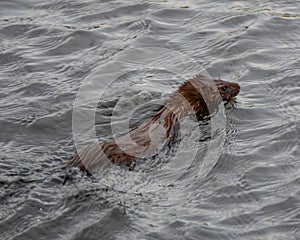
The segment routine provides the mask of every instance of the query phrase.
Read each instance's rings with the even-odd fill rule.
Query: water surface
[[[2,150],[0,156],[0,239],[223,239],[300,239],[300,234],[299,122],[300,62],[300,10],[298,1],[212,1],[127,1],[121,0],[99,1],[64,1],[0,1],[0,142]],[[75,151],[72,132],[72,114],[75,98],[83,81],[91,79],[99,67],[118,62],[128,49],[144,49],[144,54],[152,54],[148,47],[156,47],[177,51],[194,60],[213,77],[240,83],[241,89],[235,107],[226,110],[226,122],[225,143],[220,148],[221,154],[216,162],[207,164],[210,170],[204,174],[201,163],[210,143],[214,139],[206,123],[200,123],[199,130],[185,136],[186,142],[198,142],[199,151],[191,166],[180,179],[167,184],[148,174],[165,165],[180,148],[170,153],[162,152],[158,157],[147,163],[140,163],[133,172],[116,166],[91,178],[74,173],[73,180],[62,186],[65,174],[60,168]],[[130,120],[131,126],[135,126],[151,115],[184,80],[163,69],[179,60],[175,57],[160,63],[161,69],[138,69],[127,74],[111,85],[97,106],[96,131],[100,141],[112,138],[111,117],[113,111],[117,121],[123,122],[132,109],[136,109]],[[92,94],[104,85],[104,78],[100,78],[88,94]],[[118,108],[113,108],[122,96],[123,104]],[[182,171],[179,165],[177,170],[165,168],[166,172]]]

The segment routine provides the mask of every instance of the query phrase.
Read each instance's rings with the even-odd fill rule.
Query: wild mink
[[[230,101],[239,93],[240,87],[237,83],[228,82],[221,80],[213,80],[201,75],[197,75],[192,79],[187,81],[180,86],[178,90],[171,95],[164,107],[138,127],[130,131],[126,134],[115,139],[91,145],[75,153],[63,168],[66,169],[73,167],[77,167],[81,170],[88,173],[103,169],[111,163],[129,165],[134,162],[135,159],[152,155],[158,146],[171,138],[174,132],[179,130],[175,126],[182,117],[194,114],[209,115],[209,109],[216,109],[219,104],[223,101]]]

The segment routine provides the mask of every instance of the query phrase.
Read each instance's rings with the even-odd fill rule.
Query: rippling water
[[[198,1],[194,0],[180,1],[171,0],[131,1],[117,0],[95,1],[71,1],[9,0],[0,2],[0,87],[1,120],[0,199],[0,239],[223,239],[300,239],[299,117],[300,87],[300,10],[298,1]],[[144,49],[143,54],[152,54],[148,47],[157,47],[179,52],[199,63],[211,76],[239,83],[242,88],[235,107],[226,110],[226,130],[225,143],[216,162],[200,162],[213,138],[206,123],[200,124],[200,134],[185,135],[187,142],[199,142],[199,151],[190,168],[177,180],[168,185],[147,173],[165,165],[173,154],[164,152],[148,163],[140,163],[133,172],[120,167],[113,167],[91,178],[75,172],[72,181],[62,184],[65,173],[60,168],[75,151],[72,132],[72,111],[77,92],[85,79],[87,85],[99,68],[119,61],[128,49]],[[132,109],[136,108],[130,123],[134,127],[153,113],[164,101],[169,93],[176,89],[183,80],[166,71],[144,69],[142,65],[137,71],[132,71],[110,85],[97,107],[96,130],[99,141],[112,138],[111,115],[117,116],[116,122],[122,122]],[[159,63],[162,69],[177,62],[178,58],[174,57]],[[105,86],[100,79],[95,89],[91,88],[87,94],[94,94]],[[179,165],[176,170],[165,168],[166,173],[181,172]],[[208,173],[204,175],[201,163],[209,167]],[[113,108],[121,97],[123,101],[119,108]],[[182,160],[186,160],[188,155],[183,155]]]

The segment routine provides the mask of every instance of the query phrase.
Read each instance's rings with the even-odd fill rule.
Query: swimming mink
[[[203,115],[201,116],[209,115],[209,110],[217,108],[222,101],[230,101],[239,93],[240,87],[238,84],[221,80],[213,80],[201,75],[198,75],[182,84],[177,91],[171,94],[167,102],[158,112],[136,128],[132,129],[128,133],[110,141],[106,141],[91,145],[84,148],[75,153],[63,168],[66,169],[73,167],[77,167],[81,170],[88,173],[103,169],[112,163],[122,165],[120,164],[128,165],[132,164],[137,158],[145,158],[154,154],[158,146],[162,145],[166,141],[170,140],[178,130],[175,126],[181,118],[194,114]]]

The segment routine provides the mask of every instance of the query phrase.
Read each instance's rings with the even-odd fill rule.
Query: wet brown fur
[[[91,145],[75,153],[73,157],[69,160],[64,168],[77,167],[83,171],[90,172],[101,170],[111,163],[129,165],[137,158],[147,157],[154,153],[157,147],[167,140],[171,138],[171,132],[178,131],[174,127],[180,118],[193,114],[209,115],[210,110],[215,109],[223,101],[231,101],[239,92],[240,88],[238,84],[219,80],[212,80],[200,75],[199,75],[179,86],[179,90],[172,94],[163,108],[150,118],[138,127],[126,134],[113,140]]]

